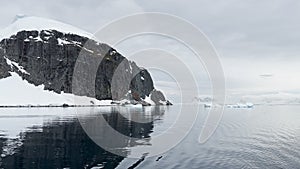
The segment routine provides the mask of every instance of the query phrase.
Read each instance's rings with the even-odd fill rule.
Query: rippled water
[[[200,112],[192,129],[185,139],[181,141],[178,145],[169,151],[154,157],[143,156],[139,159],[127,158],[133,151],[138,151],[140,147],[152,147],[151,139],[164,133],[176,120],[180,106],[164,107],[132,108],[121,107],[87,108],[76,109],[72,108],[42,108],[0,109],[0,168],[88,168],[167,168],[275,168],[300,168],[300,106],[280,105],[282,106],[257,106],[252,109],[226,109],[221,122],[213,136],[204,144],[199,144],[197,140],[209,110],[200,107]],[[119,156],[106,151],[93,142],[85,132],[79,122],[77,117],[92,125],[99,116],[103,117],[109,125],[121,133],[128,136],[148,140],[143,142],[135,142],[129,138],[122,140],[118,149],[125,157]],[[97,124],[101,131],[100,139],[107,139],[106,133],[108,125]],[[140,154],[148,154],[142,148]],[[188,111],[183,113],[190,114]]]

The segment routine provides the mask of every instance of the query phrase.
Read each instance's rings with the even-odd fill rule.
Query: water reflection
[[[179,107],[175,105],[168,108],[149,108],[109,107],[89,109],[83,108],[78,111],[74,108],[58,109],[0,109],[0,155],[0,168],[27,168],[31,169],[38,168],[87,168],[98,167],[123,169],[138,165],[137,168],[162,168],[166,169],[181,168],[212,168],[217,169],[230,168],[234,169],[245,168],[299,168],[300,164],[300,106],[257,106],[252,109],[226,109],[218,129],[206,144],[198,144],[198,138],[208,113],[207,109],[202,108],[190,133],[177,146],[166,152],[157,156],[150,156],[152,149],[161,142],[155,143],[155,137],[173,134],[167,129],[172,128],[177,134],[189,123],[188,121],[177,126],[173,125],[178,118]],[[85,127],[89,127],[95,131],[98,140],[108,140],[113,146],[111,148],[123,153],[124,157],[115,155],[101,148],[89,138],[80,124],[79,120],[85,122]],[[117,132],[132,138],[125,137],[117,142],[107,135],[108,126],[114,128]],[[137,156],[141,159],[129,159],[134,152],[150,154],[145,157]],[[106,123],[98,123],[101,116]],[[184,111],[184,115],[188,116],[190,111]],[[23,129],[19,137],[14,136]],[[165,141],[170,144],[171,136]]]
[[[27,168],[29,169],[42,168],[46,169],[51,168],[89,168],[94,167],[115,168],[124,157],[113,154],[101,148],[90,139],[83,129],[77,118],[73,116],[65,118],[63,117],[43,123],[41,127],[31,127],[31,129],[21,133],[19,138],[9,139],[4,136],[0,137],[0,153],[2,156],[0,159],[0,168]],[[105,135],[108,125],[118,131],[124,135],[135,138],[145,138],[150,139],[150,135],[153,131],[153,120],[162,118],[164,113],[164,109],[156,107],[148,109],[140,109],[136,110],[131,108],[115,107],[114,108],[98,109],[89,110],[83,115],[84,108],[79,111],[80,120],[84,120],[85,124],[92,126],[94,130],[101,131],[99,136],[97,134],[99,140],[109,139]],[[144,143],[135,142],[130,139],[118,140],[118,142],[123,142],[116,147],[125,158],[130,152],[129,147],[137,146]],[[108,123],[102,123],[95,125],[98,121],[96,120],[101,116]]]

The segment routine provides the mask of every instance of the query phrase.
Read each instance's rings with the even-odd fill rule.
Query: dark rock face
[[[0,43],[0,79],[10,76],[9,71],[15,72],[30,83],[36,85],[44,85],[45,89],[59,93],[63,92],[68,93],[72,93],[72,81],[75,64],[80,52],[84,52],[88,59],[93,63],[93,59],[101,57],[102,61],[97,70],[95,82],[95,98],[100,100],[107,99],[113,99],[115,100],[122,99],[126,93],[130,90],[134,93],[137,98],[144,98],[149,95],[154,88],[152,79],[148,71],[139,67],[133,62],[129,61],[114,49],[107,45],[102,43],[98,43],[87,38],[73,34],[66,34],[53,30],[45,30],[41,31],[21,31],[7,39],[3,39]],[[115,84],[116,86],[112,93],[112,78],[117,68],[119,73]],[[90,97],[94,97],[94,93],[82,88],[82,94]],[[13,62],[18,63],[18,65],[7,65],[6,58]],[[88,80],[93,77],[87,74],[83,77],[82,81]],[[18,66],[24,67],[25,72],[20,70]],[[86,48],[85,43],[89,42],[89,48]]]
[[[4,57],[0,57],[0,79],[5,78],[9,76],[10,76],[9,71],[11,71],[11,69],[9,65],[8,66]],[[0,56],[3,56],[4,55],[3,50],[2,51],[0,47]]]
[[[157,105],[172,105],[172,103],[170,101],[166,100],[166,99],[162,92],[158,90],[154,89],[150,94],[150,97],[153,102]]]

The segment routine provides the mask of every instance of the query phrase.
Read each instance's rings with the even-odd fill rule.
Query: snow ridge
[[[21,15],[17,15],[15,19],[12,24],[1,30],[0,31],[0,39],[9,38],[10,36],[15,34],[20,31],[25,30],[29,31],[34,30],[40,31],[45,30],[56,30],[65,33],[71,33],[79,35],[90,38],[91,39],[95,39],[93,35],[92,34],[68,24],[67,24],[57,21],[40,17],[32,16]]]

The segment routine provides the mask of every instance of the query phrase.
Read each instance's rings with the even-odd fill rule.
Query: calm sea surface
[[[114,107],[92,108],[43,108],[14,108],[0,109],[0,168],[48,169],[53,168],[147,168],[162,168],[166,169],[173,168],[196,168],[228,169],[243,168],[300,168],[300,106],[283,105],[269,106],[256,106],[252,109],[232,109],[226,108],[222,119],[217,129],[210,139],[204,144],[198,144],[198,137],[210,109],[205,109],[201,107],[195,123],[186,137],[174,148],[157,156],[148,157],[146,152],[141,151],[141,158],[128,158],[133,151],[139,151],[139,147],[152,147],[151,139],[165,133],[171,127],[177,127],[180,132],[180,126],[173,126],[181,107],[176,105],[169,107]],[[118,147],[118,151],[122,152],[123,156],[119,156],[105,150],[96,144],[86,133],[78,119],[83,119],[85,124],[92,124],[102,129],[101,139],[107,139],[106,131],[109,127],[94,120],[101,116],[114,129],[123,135],[130,136],[123,140],[119,140],[122,144]],[[145,143],[133,142],[129,137],[149,140]],[[189,115],[189,108],[182,113]],[[185,105],[188,107],[194,105]]]

